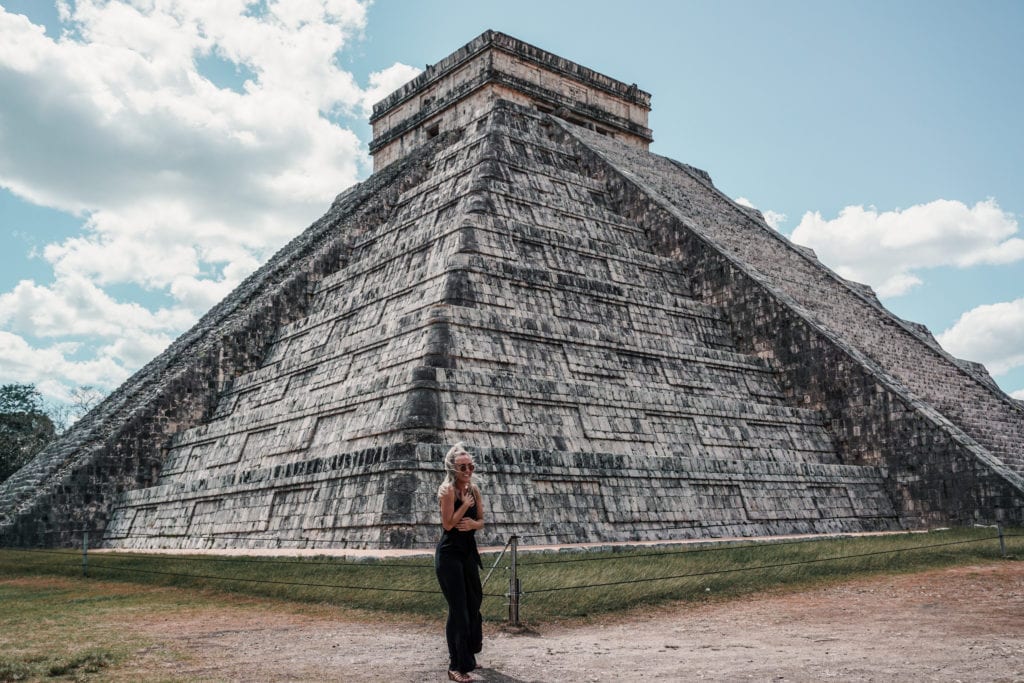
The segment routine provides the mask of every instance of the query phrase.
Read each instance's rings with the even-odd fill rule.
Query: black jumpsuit
[[[467,673],[476,668],[475,654],[482,650],[482,618],[480,612],[482,593],[479,570],[482,566],[475,539],[475,531],[460,531],[453,527],[450,531],[444,531],[437,545],[435,555],[435,569],[440,586],[448,604],[448,617],[446,625],[446,636],[450,659],[449,670]],[[463,519],[477,519],[477,505],[474,503],[464,514]],[[456,491],[455,510],[463,503]]]

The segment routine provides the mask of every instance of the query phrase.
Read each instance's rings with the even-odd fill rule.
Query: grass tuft
[[[47,673],[49,677],[65,676],[69,674],[86,673],[84,674],[97,673],[102,669],[115,663],[117,659],[111,652],[104,650],[90,650],[78,654],[70,658],[59,661],[50,666]]]
[[[26,663],[4,657],[0,657],[0,683],[9,683],[27,680],[32,675],[32,671]]]

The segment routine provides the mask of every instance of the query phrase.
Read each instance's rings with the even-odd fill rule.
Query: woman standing
[[[478,487],[471,482],[475,467],[473,458],[461,442],[454,445],[444,457],[445,478],[438,490],[443,531],[435,553],[435,569],[440,586],[448,604],[446,635],[449,654],[448,676],[450,680],[463,683],[476,680],[468,674],[476,668],[475,654],[482,650],[482,618],[480,613],[482,590],[479,574],[481,563],[475,540],[475,532],[484,526],[484,508]]]

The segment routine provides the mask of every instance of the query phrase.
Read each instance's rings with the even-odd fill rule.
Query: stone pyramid
[[[390,96],[373,109],[375,175],[339,196],[329,211],[55,444],[0,488],[0,541],[61,546],[86,528],[106,546],[124,548],[417,546],[436,539],[440,459],[451,443],[463,440],[477,455],[487,494],[486,544],[517,533],[535,543],[876,530],[997,521],[1024,522],[1024,407],[999,390],[981,367],[949,357],[924,328],[893,316],[865,286],[846,281],[717,190],[705,172],[649,152],[649,94],[505,35],[487,31]]]

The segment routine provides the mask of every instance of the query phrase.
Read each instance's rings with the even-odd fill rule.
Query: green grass
[[[87,584],[63,579],[29,579],[0,580],[0,682],[52,680],[95,680],[108,668],[122,661],[139,646],[139,641],[122,633],[114,633],[106,622],[105,615],[122,612],[139,604],[140,595],[152,589],[131,586],[127,591],[122,587],[113,594],[95,595]],[[10,574],[4,571],[3,578],[8,579]]]
[[[527,622],[538,623],[562,617],[583,617],[670,601],[697,601],[815,585],[870,574],[907,572],[1000,559],[995,529],[969,528],[926,533],[824,539],[811,541],[616,548],[612,550],[519,553],[519,574],[525,594],[520,615]],[[167,586],[403,614],[435,616],[444,612],[444,602],[437,586],[430,557],[362,561],[321,557],[308,559],[192,556],[163,556],[125,553],[90,553],[88,579],[82,579],[81,551],[28,551],[0,550],[0,576],[73,576],[89,582],[126,582],[151,586]],[[486,588],[483,612],[489,621],[507,618],[507,554]],[[1024,533],[1019,529],[1007,529],[1007,553],[1014,557],[1024,557]],[[487,569],[497,556],[484,556]]]
[[[77,654],[71,658],[56,662],[49,667],[47,675],[53,677],[72,675],[79,673],[87,674],[96,673],[112,664],[119,658],[107,650],[94,648]]]
[[[90,552],[88,563],[88,581],[117,581],[156,586],[170,586],[304,602],[325,603],[353,608],[416,614],[432,613],[444,608],[444,601],[438,589],[431,557],[416,557],[407,559],[354,561],[340,558],[238,557],[187,555],[158,555]],[[0,550],[0,575],[53,575],[83,578],[81,551],[26,551]]]
[[[367,621],[425,619],[441,622],[446,612],[429,557],[356,562],[339,558],[233,558],[202,556],[160,556],[124,553],[90,553],[88,579],[82,576],[80,550],[36,551],[2,550],[0,554],[0,681],[132,680],[160,678],[191,654],[170,649],[159,629],[138,629],[136,625],[158,623],[176,613],[186,616],[235,610],[247,620],[272,611],[315,614],[333,619],[346,615]],[[754,542],[519,553],[519,572],[525,592],[521,608],[521,618],[532,626],[561,619],[584,619],[672,601],[724,600],[750,594],[797,590],[857,578],[1001,561],[993,529],[958,529],[939,532],[792,542]],[[508,583],[507,554],[485,590],[484,613],[488,621],[503,621],[507,615],[505,592]],[[1007,529],[1007,562],[1024,557],[1024,532]],[[497,557],[484,556],[488,568]]]
[[[559,617],[584,617],[673,601],[719,600],[759,593],[798,589],[872,575],[904,573],[1001,559],[994,529],[957,529],[931,533],[839,538],[808,541],[720,544],[681,547],[633,548],[612,552],[595,553],[565,552],[522,556],[519,574],[526,594],[520,612],[523,619],[543,621]],[[1006,531],[1014,536],[1006,539],[1008,559],[1024,557],[1024,535],[1019,529]]]

